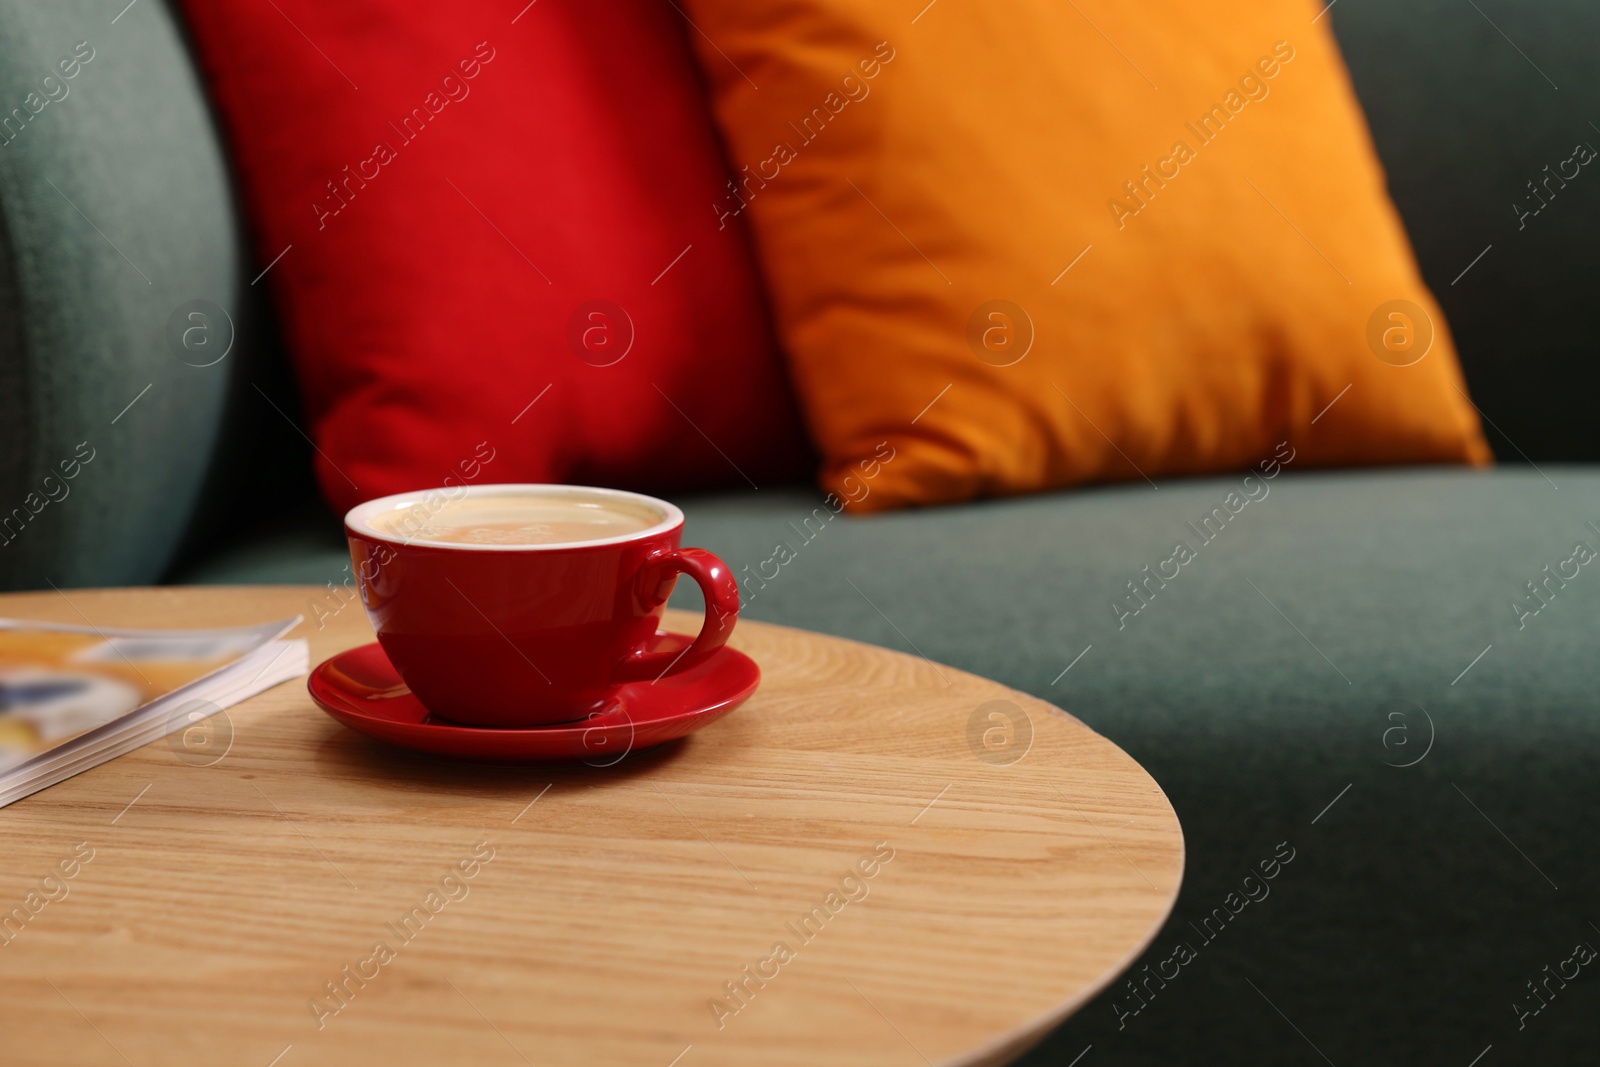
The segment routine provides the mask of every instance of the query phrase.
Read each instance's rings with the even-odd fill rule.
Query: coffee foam
[[[428,541],[455,544],[510,547],[577,543],[612,538],[643,531],[662,522],[665,516],[652,507],[628,501],[573,494],[476,494],[435,507],[422,502],[371,517],[371,524],[381,533],[408,541]]]

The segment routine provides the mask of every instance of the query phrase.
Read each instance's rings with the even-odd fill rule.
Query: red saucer
[[[689,734],[733,711],[756,690],[761,676],[757,665],[742,653],[726,646],[696,667],[649,682],[633,683],[621,688],[617,702],[608,709],[576,722],[516,729],[466,726],[434,717],[406,687],[376,642],[334,655],[311,672],[307,686],[314,701],[334,719],[359,732],[407,748],[442,755],[497,761],[580,760],[603,766],[618,762],[630,751],[653,746]],[[650,651],[676,652],[689,646],[691,636],[658,631]]]

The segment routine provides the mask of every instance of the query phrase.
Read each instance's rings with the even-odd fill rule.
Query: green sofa
[[[1600,982],[1589,970],[1561,979],[1581,942],[1600,947],[1600,868],[1593,825],[1600,808],[1600,724],[1592,664],[1600,649],[1600,573],[1575,546],[1600,547],[1600,466],[1594,418],[1600,324],[1590,257],[1600,226],[1600,177],[1579,176],[1535,218],[1520,220],[1511,204],[1578,140],[1600,144],[1600,70],[1592,56],[1600,9],[1571,0],[1538,3],[1341,0],[1332,18],[1426,276],[1446,309],[1502,465],[1489,473],[1447,469],[1283,473],[1166,583],[1129,591],[1239,483],[1236,477],[1125,485],[807,526],[817,493],[774,485],[685,501],[689,540],[768,576],[749,598],[748,616],[916,651],[1054,701],[1124,747],[1163,784],[1185,825],[1189,868],[1174,915],[1130,975],[1086,1007],[1024,1060],[1030,1064],[1594,1063],[1600,1052]],[[12,589],[124,584],[349,581],[338,522],[314,497],[299,420],[253,254],[236,214],[225,158],[177,21],[160,0],[0,0],[0,586]],[[1240,896],[1242,879],[1286,842],[1295,857],[1260,900]],[[55,72],[82,41],[93,54],[65,81]],[[212,348],[174,343],[192,325]],[[1173,976],[1178,942],[1195,954]],[[794,558],[767,564],[782,543]]]

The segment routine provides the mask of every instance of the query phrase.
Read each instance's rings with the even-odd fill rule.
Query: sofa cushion
[[[675,14],[650,0],[571,5],[465,0],[445,3],[188,0],[184,7],[233,152],[241,189],[302,390],[322,493],[339,509],[393,492],[478,481],[573,481],[663,491],[745,484],[804,471],[808,460],[742,225],[719,225],[708,208],[728,179]]]
[[[1252,983],[1335,1063],[1468,1063],[1491,1042],[1502,1062],[1567,1062],[1600,986],[1576,983],[1522,1030],[1510,1006],[1547,963],[1555,968],[1581,940],[1600,946],[1593,906],[1600,884],[1590,828],[1600,804],[1600,726],[1593,667],[1600,630],[1600,560],[1582,564],[1578,544],[1600,551],[1600,469],[1546,466],[1544,471],[1283,474],[1233,515],[1225,503],[1240,480],[1172,481],[867,518],[836,517],[813,493],[772,491],[686,500],[686,541],[721,553],[744,584],[749,617],[861,639],[970,670],[1055,702],[1127,749],[1170,796],[1185,828],[1189,867],[1175,914],[1131,975],[1170,970],[1176,944],[1187,940],[1197,955],[1140,1010],[1122,982],[1082,1009],[1029,1062],[1066,1064],[1092,1042],[1097,1062],[1143,1064],[1216,1063],[1321,1063]],[[213,562],[206,580],[338,578],[345,563],[333,528],[322,526],[322,554]],[[1223,924],[1212,915],[1284,841],[1295,856],[1260,899]],[[1146,577],[1160,572],[1180,541],[1194,554],[1163,587]],[[329,590],[306,610],[332,610],[340,598]],[[694,607],[694,593],[680,590],[675,605]],[[1151,582],[1136,602],[1126,584]]]
[[[1423,273],[1452,325],[1471,393],[1491,424],[1485,428],[1498,456],[1509,459],[1600,461],[1593,397],[1600,391],[1600,363],[1594,357],[1600,322],[1591,266],[1595,235],[1600,232],[1600,167],[1569,163],[1579,143],[1600,150],[1593,101],[1600,97],[1600,67],[1591,56],[1600,25],[1600,6],[1581,0],[1466,5],[1454,0],[1415,0],[1405,3],[1340,3],[1329,12],[1385,168],[1391,193],[1405,220]]]
[[[1237,469],[1292,439],[1306,467],[1482,461],[1488,457],[1445,324],[1420,278],[1318,0],[1279,4],[1234,0],[1059,4],[927,4],[818,0],[797,4],[684,0],[739,180],[717,210],[751,222],[806,416],[823,453],[822,484],[840,496],[892,454],[867,508],[940,503],[1098,482]]]

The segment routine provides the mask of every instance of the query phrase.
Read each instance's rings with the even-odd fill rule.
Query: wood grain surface
[[[935,1065],[1006,1063],[1117,976],[1152,937],[1174,903],[1185,859],[1180,825],[1159,786],[1123,751],[1047,703],[915,656],[785,628],[742,621],[732,641],[762,666],[763,686],[745,707],[690,738],[604,766],[474,766],[394,750],[346,730],[322,714],[295,680],[217,716],[207,750],[162,740],[0,811],[0,920],[36,893],[37,911],[0,929],[0,1058],[6,1065],[516,1065]],[[0,614],[108,626],[187,627],[242,624],[302,612],[314,662],[373,638],[360,604],[306,586],[86,591],[0,596]],[[692,631],[698,617],[669,613],[670,628]]]

